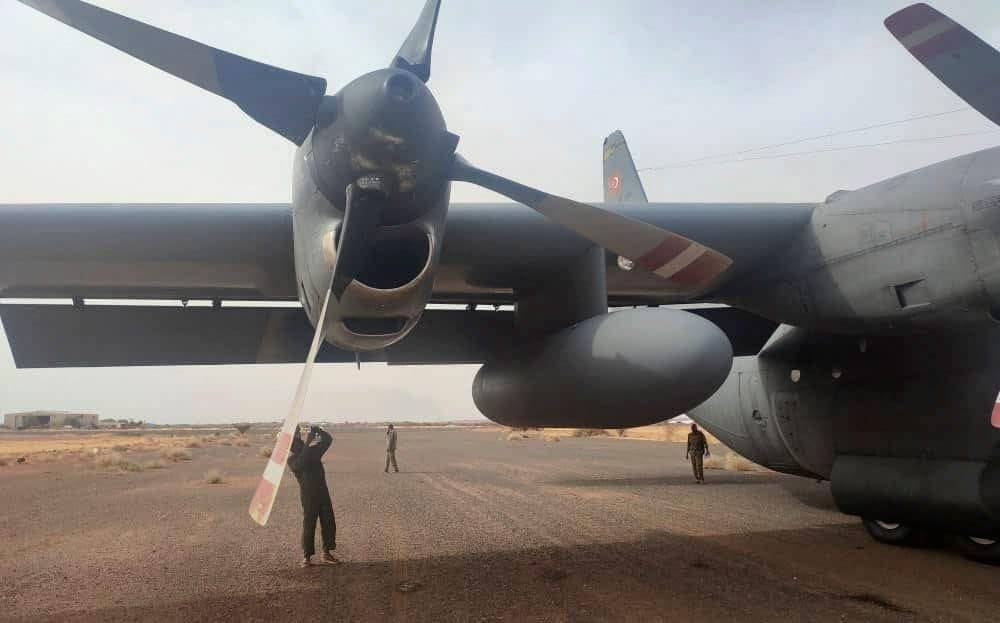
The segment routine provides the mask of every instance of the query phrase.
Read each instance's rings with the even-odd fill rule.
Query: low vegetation
[[[241,435],[245,435],[250,429],[252,425],[248,423],[242,423],[238,424],[235,424],[234,427]]]
[[[751,461],[733,452],[729,452],[724,457],[716,456],[711,456],[704,461],[704,465],[705,469],[723,470],[730,471],[757,471],[759,468]]]
[[[219,470],[209,470],[205,475],[205,479],[206,483],[211,484],[220,484],[224,483],[223,476]]]
[[[158,469],[162,469],[166,466],[163,460],[156,459],[154,460],[147,461],[143,463],[144,469],[150,469],[154,470]]]
[[[264,458],[270,458],[272,452],[272,448],[268,447],[261,447],[259,451],[259,455]]]
[[[191,449],[203,448],[202,442],[196,439],[190,439],[185,443],[185,447]]]
[[[100,455],[95,459],[95,465],[100,468],[105,469],[116,469],[129,472],[142,472],[145,466],[128,460],[122,452],[113,452],[108,454]]]
[[[574,429],[572,436],[576,438],[585,438],[601,436],[607,436],[608,432],[603,429]]]
[[[190,461],[192,457],[190,452],[183,448],[177,447],[170,447],[162,450],[161,454],[162,458],[173,462]]]

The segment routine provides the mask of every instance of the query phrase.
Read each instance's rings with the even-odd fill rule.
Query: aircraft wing
[[[260,363],[300,362],[310,334],[308,322],[300,309],[268,307],[263,301],[295,301],[298,297],[293,263],[290,206],[286,204],[127,205],[123,204],[0,205],[0,300],[0,314],[18,367]],[[452,204],[432,303],[503,304],[516,302],[515,291],[579,256],[591,243],[517,204]],[[604,206],[719,249],[734,260],[734,267],[708,298],[767,262],[776,249],[807,222],[813,206],[807,204],[646,204]],[[511,312],[428,310],[415,332],[387,352],[369,355],[371,359],[393,363],[477,363],[512,334],[513,320]],[[607,254],[609,303],[613,306],[682,303],[691,301],[691,293],[669,289],[663,280],[640,267],[622,271],[615,256]],[[24,305],[13,299],[168,299],[261,301],[260,306],[211,308],[151,307],[124,305]],[[732,336],[769,334],[773,324],[735,310],[719,323],[732,327]],[[353,361],[355,356],[328,348],[320,354],[320,361]],[[756,337],[738,351],[759,348]]]

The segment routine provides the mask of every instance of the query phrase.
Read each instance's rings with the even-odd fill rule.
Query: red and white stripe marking
[[[265,525],[267,521],[279,487],[287,460],[292,438],[291,434],[283,430],[278,437],[264,472],[251,502],[250,511],[251,517],[261,525]]]
[[[955,51],[974,41],[974,35],[952,20],[926,4],[915,4],[896,13],[886,19],[885,24],[888,29],[912,55],[922,62],[926,62],[938,56]]]
[[[292,405],[279,433],[264,472],[250,504],[249,513],[252,519],[261,526],[267,524],[283,475],[293,437],[298,434],[298,427],[315,361],[322,343],[326,317],[331,296],[332,282],[327,288],[323,305],[317,321],[313,340],[300,378]]]
[[[730,259],[709,248],[680,236],[673,235],[668,237],[636,260],[639,265],[652,272],[681,286],[696,288],[707,284],[724,271],[731,263]]]
[[[1000,429],[1000,395],[998,395],[997,400],[993,408],[991,418],[991,423],[993,427]]]

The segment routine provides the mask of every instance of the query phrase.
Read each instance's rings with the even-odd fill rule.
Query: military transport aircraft
[[[19,0],[28,5],[154,66],[223,97],[297,146],[291,205],[0,205],[0,295],[6,298],[71,297],[74,305],[4,304],[0,313],[18,367],[265,363],[307,361],[294,402],[250,509],[256,522],[267,521],[314,361],[383,361],[392,364],[482,363],[472,390],[477,407],[491,420],[515,426],[628,427],[652,423],[686,412],[733,449],[771,469],[830,480],[840,510],[861,517],[872,536],[884,542],[908,543],[933,530],[953,534],[968,556],[1000,560],[1000,429],[991,418],[1000,378],[1000,147],[962,156],[812,204],[648,204],[620,134],[605,142],[607,202],[592,206],[544,193],[465,162],[429,88],[431,54],[440,0],[430,0],[389,68],[374,70],[329,95],[325,80],[251,61],[76,0]],[[928,5],[916,4],[888,17],[885,25],[920,62],[973,108],[1000,124],[1000,53]],[[517,203],[488,205],[450,204],[450,184],[477,183]],[[87,299],[213,299],[212,308],[87,305]],[[727,304],[688,311],[658,306],[692,301]],[[275,307],[264,302],[298,300],[304,310]],[[261,301],[258,307],[229,307],[223,300]],[[477,308],[514,303],[513,313]],[[434,309],[440,303],[463,304],[465,309]]]

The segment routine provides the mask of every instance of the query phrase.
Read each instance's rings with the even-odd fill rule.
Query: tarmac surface
[[[1000,569],[968,562],[950,548],[904,549],[871,542],[857,520],[836,512],[826,484],[767,472],[707,471],[705,486],[695,485],[681,445],[607,438],[508,441],[498,429],[400,429],[398,457],[402,474],[383,474],[384,434],[379,428],[337,432],[326,463],[338,524],[338,566],[298,569],[301,514],[295,480],[287,473],[268,527],[258,527],[248,518],[247,507],[265,460],[259,455],[260,435],[252,448],[216,446],[191,450],[194,460],[136,473],[102,471],[83,461],[0,466],[0,621],[193,621],[780,621],[995,621],[1000,610]],[[206,484],[205,472],[221,470],[225,483]]]

